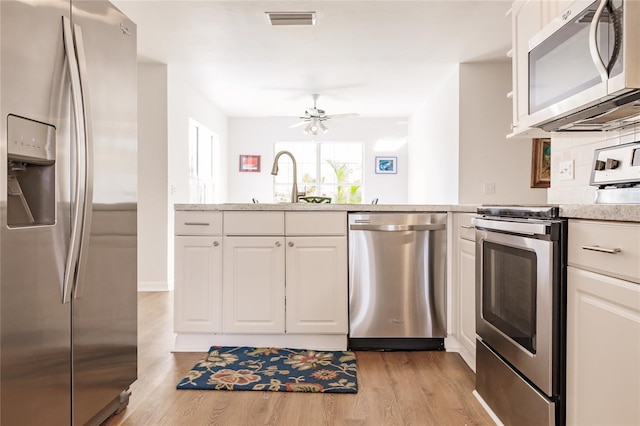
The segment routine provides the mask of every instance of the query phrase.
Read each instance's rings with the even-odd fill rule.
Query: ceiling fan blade
[[[301,121],[299,122],[289,126],[289,128],[296,128],[301,126],[307,123],[305,122],[307,121]]]
[[[333,114],[325,116],[328,118],[341,118],[356,117],[360,115],[357,113],[345,113],[343,114]]]

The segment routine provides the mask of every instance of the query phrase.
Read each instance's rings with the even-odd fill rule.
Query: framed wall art
[[[532,145],[532,159],[531,182],[531,188],[550,188],[551,172],[551,138],[534,138]]]
[[[397,157],[385,157],[379,156],[381,157],[375,157],[375,174],[397,174]]]
[[[260,172],[261,166],[261,155],[239,155],[239,172]]]

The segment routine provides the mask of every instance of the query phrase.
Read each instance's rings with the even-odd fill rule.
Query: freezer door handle
[[[76,276],[82,233],[82,217],[85,204],[84,198],[86,193],[84,176],[85,168],[84,163],[85,155],[85,145],[84,116],[82,108],[80,78],[74,46],[70,20],[63,15],[62,19],[64,46],[71,85],[72,113],[75,119],[75,126],[74,130],[77,160],[74,167],[75,177],[74,200],[71,221],[71,233],[65,268],[62,292],[62,303],[70,303],[73,286]]]
[[[93,133],[89,94],[87,65],[82,28],[78,25],[74,23],[74,37],[80,81],[81,97],[81,102],[83,114],[84,144],[84,174],[85,184],[84,205],[82,218],[80,246],[76,284],[73,293],[74,300],[82,297],[85,283],[84,278],[88,261],[88,250],[93,208]]]

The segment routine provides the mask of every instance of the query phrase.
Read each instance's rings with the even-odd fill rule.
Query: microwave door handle
[[[589,47],[592,60],[603,82],[608,79],[608,73],[607,68],[600,56],[597,43],[597,30],[600,19],[609,0],[601,0],[599,5],[590,24],[589,39]]]
[[[611,3],[609,3],[607,8],[609,13],[610,18],[613,25],[614,37],[614,42],[613,51],[607,67],[608,75],[612,72],[613,68],[616,64],[619,57],[622,41],[623,43],[622,25],[620,21],[620,17],[615,11],[611,5]]]

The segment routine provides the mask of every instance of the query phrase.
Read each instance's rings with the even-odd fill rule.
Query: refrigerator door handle
[[[85,144],[84,151],[85,157],[83,162],[85,183],[84,188],[84,204],[82,218],[80,245],[78,264],[78,269],[76,277],[76,284],[73,291],[73,299],[81,298],[83,294],[85,282],[84,278],[88,260],[88,252],[93,206],[93,131],[90,107],[87,63],[81,26],[74,24],[74,38],[76,50],[80,84],[83,115],[84,142]]]
[[[76,269],[80,252],[82,224],[82,216],[85,203],[84,199],[86,192],[85,187],[86,183],[85,174],[85,148],[84,113],[82,109],[80,78],[73,40],[70,19],[64,16],[62,18],[64,45],[66,54],[66,58],[71,84],[72,111],[75,122],[74,132],[76,149],[75,174],[75,202],[72,209],[70,242],[66,261],[62,292],[62,303],[70,303],[73,285],[76,277]]]

